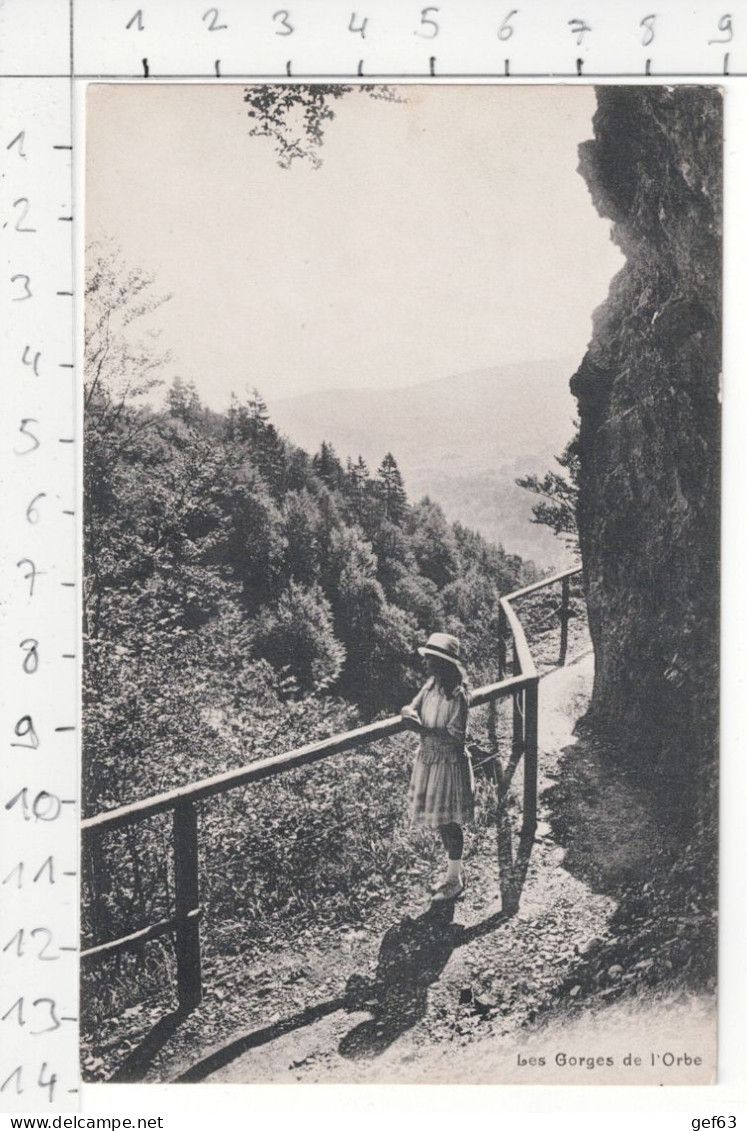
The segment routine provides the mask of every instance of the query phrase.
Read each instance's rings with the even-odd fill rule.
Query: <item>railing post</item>
[[[570,588],[570,578],[566,575],[562,580],[562,591],[561,606],[559,613],[561,625],[559,666],[563,666],[566,660],[568,641],[568,624],[570,612],[569,606]]]
[[[525,710],[524,724],[525,728],[524,751],[524,808],[522,833],[534,835],[537,823],[537,770],[538,748],[538,689],[539,681],[536,679],[527,685],[524,698]]]
[[[518,755],[523,751],[525,739],[525,734],[524,730],[525,722],[524,712],[522,708],[522,701],[524,697],[524,688],[514,692],[512,697],[513,707],[512,750],[514,754]]]
[[[499,608],[498,621],[498,676],[499,682],[504,679],[506,671],[506,643],[507,621],[505,612],[502,606]]]
[[[199,893],[197,817],[195,805],[190,802],[179,804],[174,810],[173,824],[174,846],[176,928],[175,948],[176,952],[178,997],[181,1010],[189,1010],[200,1004],[202,996],[201,960],[199,926]]]
[[[102,842],[102,834],[95,832],[83,840],[82,864],[85,869],[86,863],[90,869],[90,885],[92,896],[92,925],[94,929],[94,935],[111,937],[112,929],[112,918],[106,896],[109,886],[108,882],[110,873],[106,865]]]

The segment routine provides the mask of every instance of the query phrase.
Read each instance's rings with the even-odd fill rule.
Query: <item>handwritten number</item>
[[[364,17],[361,24],[356,26],[355,20],[356,22],[357,12],[352,12],[349,27],[349,31],[353,33],[360,33],[362,38],[366,39],[366,31],[368,23],[368,17]]]
[[[40,447],[40,442],[36,436],[26,427],[30,424],[39,424],[38,420],[31,418],[23,418],[19,430],[21,434],[25,436],[32,441],[31,446],[26,448],[21,451],[14,449],[15,453],[19,455],[29,454]]]
[[[21,1083],[22,1079],[22,1066],[19,1065],[18,1067],[14,1069],[0,1086],[0,1093],[4,1092],[13,1079],[15,1079],[15,1092],[17,1096],[23,1094],[23,1088]]]
[[[653,41],[655,37],[655,26],[656,14],[651,14],[642,19],[639,26],[643,29],[642,45],[647,48]]]
[[[54,868],[54,858],[50,855],[45,860],[36,873],[32,878],[33,883],[38,883],[46,872],[48,884],[55,885]],[[16,876],[16,887],[19,889],[23,887],[24,879],[24,871],[25,865],[24,861],[19,861],[2,880],[2,886],[8,883]],[[9,808],[8,804],[5,809]]]
[[[23,274],[16,274],[11,277],[11,285],[18,281],[23,280],[24,293],[18,297],[14,297],[12,301],[17,302],[24,301],[32,297],[32,292],[30,286],[30,276]]]
[[[29,596],[32,597],[34,596],[35,581],[37,576],[43,575],[44,571],[37,571],[35,564],[31,559],[23,558],[16,563],[16,567],[20,568],[25,565],[30,566],[30,571],[23,575],[24,580],[29,582]]]
[[[35,504],[41,499],[46,497],[46,492],[42,492],[33,497],[26,510],[26,519],[30,524],[35,525],[39,522],[40,516],[39,511]]]
[[[47,1088],[49,1091],[49,1102],[52,1103],[54,1099],[54,1090],[58,1078],[56,1074],[52,1073],[48,1079],[44,1079],[46,1070],[48,1066],[45,1060],[41,1066],[38,1081],[39,1088]]]
[[[23,885],[23,878],[24,862],[20,861],[2,880],[2,886],[9,882],[14,875],[17,876],[16,886],[19,890]]]
[[[273,14],[273,21],[280,24],[276,29],[275,35],[286,36],[291,35],[295,29],[290,22],[290,11],[281,9],[277,11]]]
[[[24,998],[20,996],[13,1004],[0,1018],[0,1021],[8,1020],[13,1012],[17,1010],[17,1023],[22,1029],[25,1025],[25,1022],[23,1010],[24,1002]]]
[[[46,997],[41,997],[33,1001],[33,1006],[36,1007],[46,1002],[48,1006],[50,1024],[46,1028],[35,1030],[30,1030],[30,1035],[41,1035],[55,1030],[61,1027],[61,1023],[56,1014],[56,1003],[53,999]]]
[[[20,643],[19,647],[27,651],[22,664],[23,671],[27,674],[35,674],[38,669],[38,640],[31,638],[27,638]]]
[[[514,28],[511,23],[512,18],[518,14],[518,10],[514,9],[508,13],[500,27],[498,33],[498,38],[504,42],[510,39],[514,33]]]
[[[13,208],[20,208],[20,215],[16,218],[15,231],[22,233],[34,233],[38,229],[30,227],[24,227],[23,225],[28,215],[30,208],[29,198],[21,197],[13,202]]]
[[[57,796],[42,789],[35,797],[32,807],[33,816],[38,820],[51,822],[58,818],[61,810],[61,801]]]
[[[55,795],[43,790],[38,793],[33,801],[30,815],[28,801],[28,787],[23,787],[15,796],[5,803],[5,809],[10,811],[20,800],[24,822],[30,820],[32,815],[37,820],[52,822],[59,817],[61,810],[61,800]]]
[[[23,957],[23,939],[24,931],[22,927],[15,934],[5,945],[2,949],[2,953],[6,953],[12,948],[14,943],[16,944],[16,957]]]
[[[41,357],[41,353],[37,351],[32,360],[30,357],[30,353],[31,347],[26,346],[22,356],[22,364],[32,367],[35,376],[39,376],[38,366]]]
[[[57,796],[43,790],[38,793],[33,802],[32,811],[35,819],[50,822],[57,819],[61,810],[61,801]]]
[[[53,885],[55,883],[54,874],[54,860],[52,856],[48,856],[37,872],[33,877],[33,882],[36,883],[41,879],[43,873],[46,871],[48,875],[48,882]]]
[[[15,146],[17,146],[19,156],[23,158],[27,156],[24,149],[25,137],[25,131],[22,130],[10,141],[6,147],[7,151],[11,149]]]
[[[31,930],[30,934],[33,939],[38,935],[45,936],[36,956],[40,961],[55,961],[61,958],[61,954],[46,956],[53,939],[52,932],[44,927],[38,927]],[[24,929],[20,928],[11,938],[2,949],[3,954],[11,951],[14,946],[16,957],[21,958],[25,957],[24,942]]]
[[[584,35],[592,31],[592,28],[582,19],[575,18],[568,21],[568,24],[571,30],[571,33],[577,37],[576,41],[577,45],[582,46]]]
[[[731,14],[725,14],[718,20],[718,30],[724,33],[724,37],[711,39],[707,42],[710,44],[720,44],[732,42],[733,37],[733,23]]]
[[[56,1030],[61,1027],[61,1023],[57,1016],[56,1009],[56,1001],[48,997],[41,997],[34,1000],[32,1004],[33,1009],[46,1003],[48,1011],[50,1024],[46,1028],[29,1031],[31,1035],[39,1035]],[[24,1016],[24,997],[19,997],[0,1019],[5,1022],[17,1010],[17,1023],[22,1029],[26,1023]]]
[[[29,738],[30,742],[13,742],[9,745],[13,747],[32,749],[38,749],[40,743],[30,715],[27,715],[20,718],[15,725],[14,730],[15,735],[20,738]]]
[[[429,13],[438,13],[439,8],[434,6],[425,7],[421,12],[421,26],[433,29],[427,32],[416,29],[415,34],[423,38],[432,39],[436,38],[439,33],[440,28],[437,22],[429,16]]]
[[[126,30],[130,30],[135,25],[139,31],[144,30],[142,9],[138,9],[126,25]]]
[[[57,961],[61,956],[58,952],[57,956],[53,954],[47,955],[47,952],[53,940],[52,932],[45,927],[38,927],[31,930],[30,934],[35,939],[37,935],[43,936],[43,941],[36,956],[39,961]]]
[[[227,29],[228,24],[222,24],[218,23],[219,17],[219,10],[216,8],[211,8],[206,11],[202,17],[203,22],[208,22],[208,31],[215,31]]]

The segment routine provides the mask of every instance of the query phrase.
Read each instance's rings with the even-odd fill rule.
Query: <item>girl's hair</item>
[[[462,673],[456,666],[447,660],[443,660],[430,654],[429,658],[433,665],[434,674],[441,685],[450,696],[463,681]]]

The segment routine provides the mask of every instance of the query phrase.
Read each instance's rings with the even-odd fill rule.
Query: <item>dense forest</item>
[[[174,378],[161,409],[153,408],[151,379],[161,358],[145,348],[136,359],[132,323],[153,308],[153,284],[100,260],[90,275],[85,480],[87,803],[89,812],[153,788],[152,773],[127,781],[122,776],[157,734],[195,733],[205,726],[230,742],[239,714],[269,701],[296,705],[313,698],[323,718],[332,700],[364,719],[397,710],[418,683],[417,645],[431,630],[448,630],[461,636],[473,675],[495,672],[497,598],[526,579],[521,560],[457,524],[447,523],[436,501],[410,502],[394,455],[387,452],[374,472],[361,457],[341,459],[328,443],[311,456],[277,432],[257,391],[218,414],[202,405],[194,387]],[[113,291],[129,290],[124,309]],[[248,732],[235,753],[247,754]]]

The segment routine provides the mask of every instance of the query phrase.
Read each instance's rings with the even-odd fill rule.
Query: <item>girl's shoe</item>
[[[439,902],[459,899],[462,895],[466,885],[464,875],[465,874],[461,873],[459,879],[448,881],[444,883],[437,889],[432,898],[433,902]]]
[[[448,881],[446,874],[442,878],[431,880],[428,885],[428,890],[433,894],[439,891],[453,881]],[[464,866],[460,870],[460,879],[462,888],[466,887],[467,880]]]

